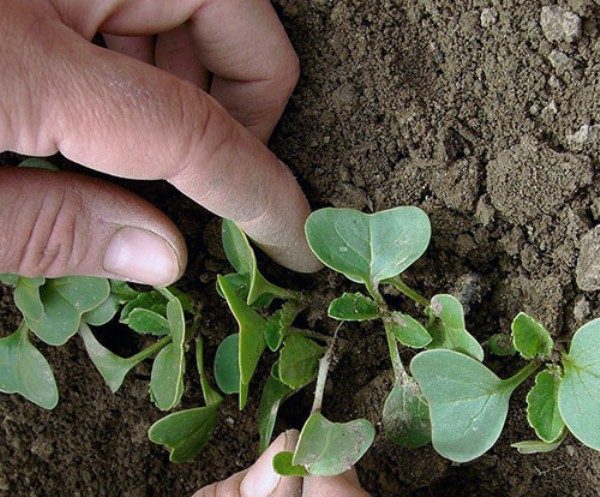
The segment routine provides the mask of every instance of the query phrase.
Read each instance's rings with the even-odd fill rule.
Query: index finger
[[[303,232],[303,224],[310,211],[308,203],[291,173],[270,151],[221,107],[215,100],[192,85],[134,59],[91,45],[57,21],[42,23],[38,37],[52,39],[54,48],[49,52],[42,44],[30,49],[28,58],[14,57],[8,60],[9,70],[0,73],[0,86],[6,90],[3,100],[11,120],[3,135],[8,143],[7,149],[31,155],[48,155],[57,149],[70,159],[98,170],[119,176],[140,179],[166,179],[184,193],[218,215],[236,220],[247,233],[277,261],[294,270],[313,271],[320,267],[309,251]],[[29,74],[27,89],[22,83],[6,74]],[[21,39],[24,33],[13,32],[7,35]],[[18,4],[12,4],[9,10],[23,8]]]

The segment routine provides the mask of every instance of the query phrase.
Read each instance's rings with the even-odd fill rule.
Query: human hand
[[[24,155],[47,156],[57,152],[92,169],[120,177],[138,179],[164,179],[197,202],[221,216],[233,219],[275,260],[297,271],[314,271],[320,267],[307,248],[302,226],[310,207],[290,171],[260,142],[266,142],[298,79],[298,60],[268,0],[189,0],[167,3],[157,0],[34,0],[27,2],[0,0],[0,91],[0,151],[10,150]],[[174,225],[156,209],[130,193],[111,184],[77,174],[0,167],[0,272],[56,277],[68,274],[83,274],[134,280],[158,286],[168,284],[180,277],[186,265],[186,251],[182,237]],[[110,51],[94,45],[89,41],[97,31],[105,32]],[[213,74],[209,96],[208,91],[209,72]],[[156,62],[157,68],[145,62]]]
[[[272,458],[280,451],[293,451],[297,443],[298,432],[291,430],[280,435],[250,469],[234,475],[228,479],[203,488],[192,497],[370,497],[361,487],[354,469],[335,477],[319,477],[311,476],[304,479],[299,478],[281,477],[275,473],[272,467]]]

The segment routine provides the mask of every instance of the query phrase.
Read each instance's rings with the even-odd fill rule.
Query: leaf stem
[[[400,276],[397,276],[384,281],[391,285],[399,291],[419,305],[426,307],[431,304],[430,300],[425,297],[421,293],[407,285],[401,278]]]
[[[314,398],[311,414],[320,411],[322,407],[323,400],[326,381],[330,366],[334,348],[339,330],[343,324],[343,322],[337,326],[333,336],[329,342],[329,346],[324,356],[320,359],[319,364],[318,374],[316,382]]]
[[[172,336],[166,336],[157,342],[142,350],[136,354],[127,359],[133,362],[140,362],[156,354],[161,350],[167,345],[172,342]],[[87,326],[86,324],[82,323],[82,326]]]
[[[390,322],[383,318],[391,313],[387,304],[376,286],[367,284],[367,289],[370,294],[377,303],[379,307],[379,313],[384,325],[389,353],[394,373],[395,382],[398,384],[404,383],[408,377],[406,370],[403,365],[399,352],[397,342],[387,322]]]
[[[531,362],[512,376],[504,380],[505,385],[513,390],[515,389],[526,380],[543,365],[541,362],[536,360]]]

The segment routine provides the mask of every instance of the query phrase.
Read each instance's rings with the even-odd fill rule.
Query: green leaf
[[[258,269],[255,254],[244,232],[239,228],[235,222],[227,219],[223,219],[222,228],[222,237],[223,247],[229,261],[234,268],[245,280],[248,291],[246,302],[249,305],[253,305],[262,297],[266,295],[270,295],[281,298],[288,298],[292,296],[291,292],[275,285],[265,279]]]
[[[407,377],[400,383],[396,383],[385,402],[383,412],[383,425],[385,432],[389,439],[399,446],[414,449],[422,447],[431,441],[431,425],[429,415],[428,405],[417,383],[412,378]]]
[[[44,309],[43,317],[38,321],[25,315],[25,320],[30,328],[38,337],[49,345],[60,346],[67,342],[69,338],[76,333],[83,315],[99,306],[109,297],[110,291],[108,280],[94,277],[72,276],[47,280],[45,284],[41,287],[40,294]]]
[[[196,307],[194,299],[189,295],[173,286],[169,286],[166,290],[171,293],[174,297],[178,299],[181,304],[183,311],[193,315],[196,312],[195,307]]]
[[[502,380],[486,367],[471,357],[455,351],[442,349],[426,351],[417,355],[411,362],[411,372],[419,384],[429,404],[432,429],[432,443],[437,452],[447,458],[457,462],[467,462],[480,456],[492,447],[499,437],[506,420],[510,397],[514,390],[537,366],[530,366],[507,380]]]
[[[137,309],[147,309],[166,317],[166,308],[168,300],[157,290],[147,292],[139,293],[132,299],[128,301],[121,311],[120,322],[129,326],[129,317],[132,312]]]
[[[228,281],[219,275],[217,280],[225,297],[231,311],[237,322],[239,330],[239,358],[240,380],[240,410],[245,406],[247,390],[259,360],[266,346],[264,335],[266,326],[266,321],[255,311],[242,300]]]
[[[222,341],[217,349],[214,362],[214,371],[215,379],[220,390],[226,394],[232,394],[239,393],[240,389],[239,352],[239,334],[236,333],[227,337]]]
[[[0,283],[1,283],[8,286],[16,286],[17,283],[19,278],[19,275],[14,274],[10,274],[2,273],[4,274],[0,274]]]
[[[511,444],[511,447],[516,449],[520,454],[527,455],[543,453],[547,453],[556,450],[564,441],[568,433],[569,432],[565,429],[557,440],[551,443],[547,443],[540,440],[529,440]]]
[[[59,171],[59,168],[50,162],[46,160],[37,157],[33,157],[25,160],[19,163],[18,167],[23,168],[30,168],[46,170],[54,172]]]
[[[537,357],[544,359],[549,358],[552,352],[553,346],[553,341],[549,333],[541,324],[525,313],[521,312],[515,318],[512,323],[511,327],[514,347],[525,359],[533,359]]]
[[[30,342],[27,327],[22,324],[18,330],[10,336],[0,339],[0,392],[11,394],[16,393],[45,409],[50,410],[57,406],[59,395],[55,379],[51,367],[44,357]]]
[[[265,341],[270,350],[274,352],[278,350],[281,346],[284,338],[290,327],[298,314],[298,308],[296,304],[292,302],[286,302],[283,306],[267,319],[265,331]]]
[[[427,347],[431,349],[448,349],[458,351],[473,357],[481,362],[484,358],[484,352],[480,344],[466,329],[463,309],[462,304],[452,295],[444,294],[434,296],[431,300],[431,306],[426,308],[426,312],[433,322],[427,327],[432,337],[432,341]]]
[[[383,280],[396,276],[404,271],[423,255],[429,243],[431,232],[430,222],[426,213],[417,207],[398,207],[373,214],[367,214],[351,209],[343,209],[327,208],[316,211],[309,216],[305,228],[309,245],[314,254],[328,267],[343,274],[353,281],[372,286]]]
[[[260,402],[258,416],[258,426],[260,438],[259,453],[262,454],[270,444],[274,429],[278,412],[280,406],[294,391],[271,375],[269,376],[263,390]]]
[[[15,304],[22,314],[30,319],[38,321],[43,318],[44,308],[40,295],[40,288],[45,282],[45,278],[41,277],[33,278],[19,277],[16,282],[15,290],[13,295]]]
[[[183,463],[194,458],[208,442],[214,431],[218,420],[218,410],[220,403],[216,403],[204,407],[189,409],[170,414],[154,423],[148,431],[148,436],[152,442],[165,446],[170,452],[169,460],[174,463]]]
[[[112,294],[99,306],[83,315],[83,320],[93,326],[102,326],[113,320],[119,309],[119,300],[117,296]]]
[[[326,476],[332,476],[340,474],[351,468],[366,452],[374,441],[375,429],[368,420],[359,419],[344,423],[334,423],[328,420],[317,411],[309,417],[302,429],[292,462],[294,466],[303,466],[311,475]]]
[[[151,334],[157,336],[164,336],[170,333],[169,323],[166,318],[156,312],[142,308],[135,308],[129,314],[127,320],[127,325],[134,331],[141,334]]]
[[[273,467],[277,474],[284,476],[298,476],[302,477],[309,474],[303,466],[294,466],[292,462],[294,455],[292,452],[286,451],[285,452],[281,452],[275,455],[273,459]]]
[[[129,286],[126,282],[118,280],[113,280],[109,280],[111,292],[113,294],[117,297],[120,303],[127,302],[137,297],[141,293],[134,289]]]
[[[534,385],[527,396],[527,415],[529,423],[534,429],[538,437],[546,443],[552,443],[561,437],[565,427],[564,423],[559,412],[558,403],[558,395],[559,385],[561,380],[560,375],[557,371],[549,370],[545,370],[537,374]]]
[[[340,297],[332,301],[328,309],[328,314],[331,318],[343,321],[362,321],[376,319],[379,315],[379,309],[377,303],[372,299],[359,292],[354,293],[345,293]]]
[[[173,298],[167,303],[167,317],[170,327],[170,334],[173,341],[160,351],[153,363],[150,386],[152,397],[158,408],[164,411],[170,410],[179,404],[184,390],[185,356],[185,320],[180,300]]]
[[[196,341],[196,364],[204,400],[206,405],[210,405],[220,403],[223,399],[221,395],[212,387],[206,375],[204,367],[203,348],[203,340],[202,335],[198,335]]]
[[[600,334],[600,317],[582,326],[573,337],[568,355],[563,356],[564,375],[559,387],[559,396],[558,400],[560,413],[566,425],[576,438],[586,445],[596,450],[600,450],[600,396]]]
[[[512,342],[511,336],[505,333],[500,333],[492,335],[487,341],[487,344],[491,353],[497,356],[513,356],[517,352]]]
[[[89,357],[102,377],[113,393],[117,392],[120,388],[128,372],[144,360],[152,355],[157,351],[155,347],[151,347],[129,358],[124,358],[115,354],[100,344],[87,325],[82,325],[79,330]]]
[[[417,348],[421,348],[425,347],[431,343],[432,337],[424,326],[409,315],[398,312],[392,312],[390,315],[383,318],[385,328],[390,331],[396,339],[402,344],[408,347]]]
[[[320,358],[324,355],[325,349],[308,338],[298,335],[291,335],[285,341],[279,357],[279,377],[282,382],[293,389],[298,389],[310,383],[316,378],[318,370]]]

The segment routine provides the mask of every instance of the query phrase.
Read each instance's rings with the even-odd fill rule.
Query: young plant
[[[91,360],[113,393],[118,391],[129,371],[145,360],[154,358],[150,382],[151,398],[159,409],[169,412],[180,403],[184,389],[185,359],[186,344],[197,332],[198,311],[188,296],[174,289],[159,289],[143,292],[138,291],[123,282],[94,277],[28,278],[16,275],[0,275],[0,282],[14,287],[14,301],[24,318],[16,332],[0,340],[0,392],[20,395],[46,409],[53,409],[58,404],[59,392],[51,367],[41,353],[31,342],[31,333],[49,346],[62,346],[78,332]],[[173,414],[155,424],[152,429],[151,439],[172,448],[171,460],[179,462],[195,455],[204,445],[202,436],[209,436],[214,426],[220,398],[209,386],[203,375],[201,381],[207,407]],[[113,320],[118,314],[121,322],[137,333],[157,337],[156,342],[129,358],[120,357],[102,345],[93,334],[90,326],[102,326]],[[188,431],[184,447],[174,444],[174,418],[179,432]],[[192,327],[187,326],[184,311],[193,316]],[[198,367],[201,372],[201,341],[199,337]]]
[[[600,391],[600,318],[581,327],[573,337],[569,353],[562,353],[560,363],[554,362],[554,343],[549,333],[541,324],[525,313],[520,313],[511,325],[514,349],[529,363],[510,378],[501,379],[478,361],[463,353],[447,350],[433,350],[422,352],[412,360],[410,368],[428,402],[431,420],[433,446],[443,456],[457,462],[466,462],[481,456],[495,444],[503,429],[508,412],[510,398],[515,389],[537,371],[534,384],[527,395],[527,418],[539,440],[522,442],[512,445],[522,453],[546,452],[558,448],[569,432],[588,446],[600,451],[600,402],[596,402],[594,392]]]
[[[320,413],[325,383],[335,339],[295,327],[293,322],[305,306],[302,295],[272,284],[259,272],[253,250],[246,236],[232,221],[224,220],[222,230],[225,253],[237,273],[217,277],[218,291],[226,301],[237,323],[238,331],[223,340],[216,353],[214,371],[219,388],[226,394],[238,394],[240,409],[244,408],[248,399],[249,387],[259,361],[267,349],[277,354],[262,393],[259,410],[260,453],[268,447],[274,430],[278,411],[282,403],[302,388],[317,380],[313,409],[302,430],[295,453],[283,453],[277,456],[275,467],[282,474],[302,475],[306,474],[327,475],[339,474],[354,464],[370,446],[374,437],[374,429],[367,420],[355,420],[348,423],[332,423]]]

